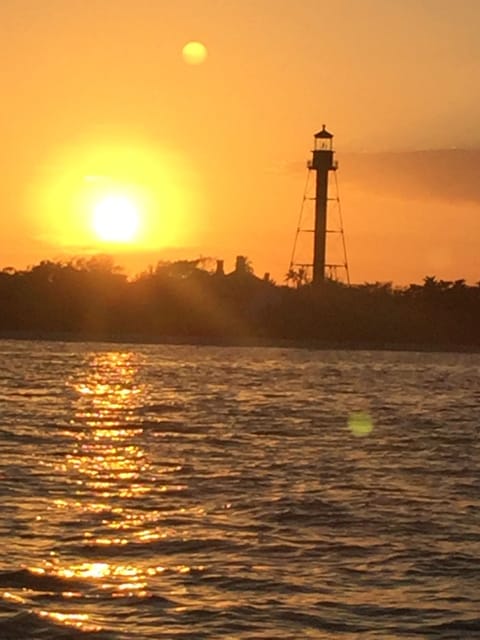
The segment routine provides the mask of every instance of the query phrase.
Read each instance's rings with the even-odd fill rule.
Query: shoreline
[[[214,346],[220,347],[271,348],[302,349],[324,351],[382,351],[432,353],[480,353],[480,345],[396,343],[386,342],[362,342],[307,340],[284,339],[278,338],[241,337],[237,338],[228,337],[198,336],[147,336],[140,334],[106,335],[90,334],[79,334],[56,332],[9,331],[11,332],[0,332],[0,341],[26,341],[80,343],[152,345]]]

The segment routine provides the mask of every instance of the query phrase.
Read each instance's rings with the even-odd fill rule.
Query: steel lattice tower
[[[339,269],[344,269],[347,283],[349,283],[349,275],[343,226],[336,173],[337,164],[334,159],[333,136],[323,124],[322,129],[314,135],[314,148],[312,152],[312,158],[308,163],[308,173],[306,186],[290,264],[289,273],[293,273],[296,268],[309,277],[314,285],[322,284],[327,278],[337,279]],[[296,252],[298,237],[301,232],[308,232],[313,233],[313,254],[311,260],[307,262],[299,262],[296,258]],[[327,263],[327,236],[330,232],[340,234],[342,243],[343,262]],[[304,203],[308,200],[314,200],[314,213],[313,228],[303,228]],[[335,201],[338,211],[338,228],[331,228],[327,226],[328,218],[329,201]],[[307,195],[309,179],[313,171],[315,175],[315,195],[312,199]],[[335,178],[335,185],[336,193],[334,197],[329,197],[329,178],[332,173]]]

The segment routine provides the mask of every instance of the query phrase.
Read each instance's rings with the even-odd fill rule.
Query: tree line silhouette
[[[401,347],[406,345],[447,348],[480,347],[480,283],[470,287],[464,280],[446,281],[427,276],[421,284],[399,287],[379,282],[348,286],[332,280],[316,288],[291,272],[287,276],[293,286],[277,285],[268,277],[258,279],[246,258],[237,259],[236,270],[225,276],[222,268],[212,269],[212,261],[202,259],[162,262],[129,280],[107,255],[61,262],[46,260],[24,270],[6,268],[0,271],[0,332],[5,337],[52,337],[90,339],[213,341],[288,341],[337,345]]]

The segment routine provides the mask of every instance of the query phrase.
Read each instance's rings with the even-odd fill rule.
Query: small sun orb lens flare
[[[365,412],[358,411],[351,413],[348,419],[348,427],[354,436],[363,437],[370,435],[374,427],[372,419],[370,415]]]
[[[139,213],[137,208],[133,202],[125,196],[119,195],[109,195],[100,200],[94,207],[92,222],[94,232],[99,239],[107,242],[124,243],[132,242],[135,238],[139,229]]]
[[[191,41],[184,45],[182,51],[182,55],[184,60],[187,64],[194,65],[200,65],[206,60],[208,53],[206,46],[200,42],[196,41]]]

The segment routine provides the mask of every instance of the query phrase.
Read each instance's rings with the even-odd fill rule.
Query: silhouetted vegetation
[[[317,288],[305,283],[305,278],[289,276],[295,287],[276,286],[267,275],[262,279],[255,276],[248,260],[239,256],[235,272],[225,275],[222,263],[216,270],[208,268],[208,261],[198,260],[163,262],[130,280],[114,264],[110,258],[101,256],[64,262],[43,261],[25,270],[6,268],[0,272],[0,330],[3,336],[84,338],[101,339],[164,340],[171,338],[182,340],[227,341],[264,339],[278,342],[284,340],[352,346],[397,346],[405,345],[449,348],[480,347],[480,284],[471,287],[462,280],[452,282],[426,277],[423,283],[396,288],[390,283],[378,283],[349,286],[330,281]]]

